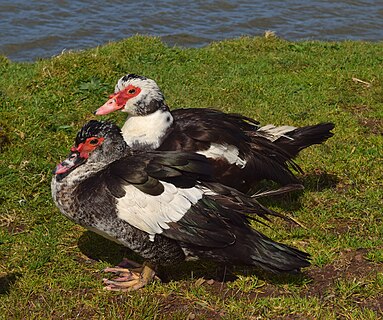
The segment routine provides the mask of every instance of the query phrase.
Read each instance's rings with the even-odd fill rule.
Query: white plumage
[[[268,124],[258,129],[258,133],[263,133],[267,139],[273,142],[282,137],[292,140],[294,139],[292,138],[287,135],[286,134],[298,128],[295,127],[286,125],[282,126],[277,126],[270,124]]]
[[[202,198],[204,192],[196,187],[184,189],[175,187],[174,185],[166,182],[161,182],[164,187],[164,192],[157,196],[152,196],[141,191],[131,184],[123,187],[126,193],[124,197],[118,199],[117,206],[118,217],[139,229],[149,234],[151,240],[154,241],[154,235],[162,233],[164,230],[169,228],[168,223],[179,221],[191,207],[195,203]]]
[[[238,166],[240,168],[244,168],[246,164],[246,160],[240,158],[239,155],[239,149],[232,145],[224,144],[211,143],[211,145],[209,149],[201,151],[197,151],[196,153],[206,156],[207,158],[211,158],[216,159],[223,158],[227,160],[230,164],[234,164]]]
[[[148,79],[144,81],[138,78],[132,79],[131,77],[128,81],[130,85],[141,90],[139,95],[131,98],[126,102],[124,107],[123,112],[127,112],[135,114],[134,110],[137,103],[145,105],[149,105],[153,100],[162,101],[164,100],[163,93],[159,90],[158,86],[154,80]],[[127,82],[123,76],[118,82],[115,87],[115,93],[119,92],[125,88]]]
[[[129,117],[123,126],[122,131],[125,142],[130,146],[134,146],[135,144],[150,145],[153,149],[157,149],[160,145],[165,137],[166,132],[173,122],[173,118],[170,112],[165,111],[161,110],[158,110],[153,113],[145,116],[133,116]]]

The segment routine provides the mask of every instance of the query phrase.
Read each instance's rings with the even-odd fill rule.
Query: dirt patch
[[[322,298],[329,289],[331,287],[340,279],[366,278],[383,270],[383,265],[371,262],[366,260],[365,256],[368,251],[365,249],[359,249],[355,250],[346,250],[340,253],[339,258],[333,263],[325,266],[321,268],[317,267],[310,269],[307,273],[312,279],[312,283],[308,286],[305,294],[309,297],[313,296]]]
[[[378,135],[383,135],[383,120],[379,119],[368,118],[362,117],[358,117],[358,123],[362,126],[368,128],[371,133]]]
[[[167,315],[167,316],[176,314],[185,316],[186,314],[186,319],[215,319],[219,319],[224,316],[224,312],[220,310],[217,310],[211,307],[204,301],[195,300],[187,299],[177,295],[171,294],[164,297],[162,297],[158,313],[161,314]]]
[[[1,228],[7,232],[8,234],[13,235],[25,232],[27,228],[27,225],[20,218],[14,210],[12,213],[8,214],[9,213],[4,213],[0,218],[0,228]],[[4,198],[0,198],[0,206],[6,199]]]
[[[235,289],[231,288],[224,282],[215,281],[212,283],[206,282],[202,285],[210,292],[219,297],[223,300],[228,299],[246,299],[250,301],[253,301],[259,298],[268,297],[277,297],[286,296],[290,293],[282,288],[280,288],[275,285],[266,283],[258,288],[250,292],[244,292],[240,289]]]
[[[21,233],[23,233],[26,229],[27,228],[26,226],[22,224],[10,223],[5,228],[8,232],[9,234],[14,235]]]
[[[300,277],[291,278],[291,281],[285,279],[285,283],[293,282],[302,287],[301,296],[322,298],[333,288],[337,281],[351,279],[363,279],[370,278],[378,272],[383,272],[383,264],[376,263],[366,260],[364,256],[368,253],[368,249],[358,249],[356,250],[345,250],[340,253],[338,259],[334,262],[323,267],[312,267]],[[247,298],[251,300],[266,297],[279,297],[288,296],[292,293],[283,285],[283,280],[276,280],[268,279],[262,286],[250,292],[245,292],[230,288],[225,282],[215,281],[211,282],[205,281],[203,284],[207,290],[224,299],[231,298],[240,299]],[[373,300],[371,304],[375,303]]]
[[[352,106],[344,106],[343,110],[344,109],[349,112],[356,116],[357,119],[359,124],[363,127],[367,129],[371,133],[378,135],[382,135],[383,133],[383,120],[381,119],[371,118],[367,116],[366,117],[366,113],[371,112],[371,108],[365,105],[354,105]]]
[[[379,296],[374,298],[370,298],[360,302],[357,304],[362,308],[364,308],[372,310],[380,314],[383,314],[383,295],[381,295]]]
[[[371,112],[371,108],[369,106],[365,105],[353,105],[349,106],[344,106],[344,109],[354,114],[361,114],[369,112]]]
[[[360,228],[360,225],[361,221],[359,220],[354,219],[338,218],[330,218],[327,222],[328,227],[326,227],[330,230],[335,234],[339,236],[343,235],[353,230],[359,226]]]
[[[355,186],[351,184],[344,181],[339,181],[337,185],[336,186],[336,191],[337,193],[346,194],[351,188],[355,187]]]

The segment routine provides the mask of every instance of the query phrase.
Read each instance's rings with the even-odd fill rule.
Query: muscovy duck
[[[56,167],[51,185],[52,196],[56,205],[65,216],[86,228],[129,248],[142,256],[146,261],[141,268],[133,270],[122,268],[110,268],[106,270],[118,274],[120,278],[104,281],[107,290],[134,290],[144,286],[153,279],[158,265],[166,266],[188,259],[207,258],[223,263],[256,266],[272,272],[292,272],[309,265],[309,255],[287,245],[275,242],[251,227],[252,217],[259,218],[277,214],[258,204],[255,198],[244,195],[234,189],[215,182],[211,176],[211,164],[203,155],[182,152],[133,150],[126,144],[118,127],[111,123],[92,120],[79,131],[69,156]]]
[[[221,183],[235,188],[245,193],[254,193],[259,181],[265,179],[274,181],[284,186],[290,185],[291,190],[303,188],[291,170],[302,172],[300,168],[292,159],[303,149],[314,144],[319,144],[325,141],[334,134],[329,131],[335,127],[332,123],[326,123],[298,128],[287,126],[276,127],[272,125],[260,127],[258,122],[250,118],[235,114],[228,114],[213,109],[201,108],[178,109],[171,111],[165,103],[163,94],[155,81],[145,77],[133,74],[129,74],[119,79],[115,89],[115,94],[111,95],[109,100],[94,113],[98,115],[104,115],[117,110],[128,112],[129,115],[122,129],[124,138],[128,145],[135,149],[179,150],[202,154],[211,159],[214,169],[214,175]]]

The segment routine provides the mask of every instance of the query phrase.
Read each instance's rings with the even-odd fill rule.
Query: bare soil
[[[311,280],[302,284],[302,289],[300,293],[303,297],[315,297],[322,301],[336,296],[335,290],[337,282],[343,280],[362,279],[373,279],[378,272],[383,272],[383,264],[368,261],[365,257],[369,250],[363,248],[355,250],[345,250],[339,253],[339,257],[334,262],[323,267],[313,267],[303,275]],[[287,296],[291,294],[285,287],[268,281],[262,286],[254,291],[246,293],[240,290],[236,290],[228,287],[227,283],[215,280],[208,280],[202,284],[208,291],[224,300],[229,299],[244,299],[250,302],[260,298],[273,297],[280,297]],[[220,310],[215,310],[194,304],[176,295],[172,295],[165,298],[161,305],[163,310],[170,313],[179,312],[186,314],[190,313],[195,315],[197,319],[219,319],[224,313]],[[377,297],[367,299],[359,301],[355,298],[355,302],[359,308],[368,308],[378,313],[383,315],[383,293]],[[304,316],[297,315],[286,317],[280,319],[304,319]]]

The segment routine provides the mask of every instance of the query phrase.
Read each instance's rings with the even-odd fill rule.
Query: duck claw
[[[120,276],[112,280],[107,279],[103,279],[103,283],[107,286],[104,287],[105,290],[114,291],[120,291],[124,292],[137,290],[145,286],[149,283],[158,278],[155,274],[154,268],[149,265],[148,263],[144,263],[140,268],[130,269],[120,267],[108,268],[104,269],[104,272],[110,272]]]
[[[104,279],[104,284],[106,284],[107,285],[103,288],[106,290],[113,291],[132,291],[137,290],[143,287],[148,283],[147,281],[143,281],[143,279],[139,279],[128,281],[124,281],[120,282],[111,280]]]

